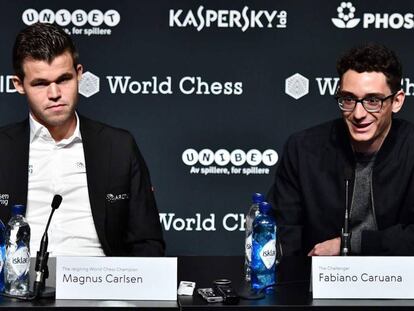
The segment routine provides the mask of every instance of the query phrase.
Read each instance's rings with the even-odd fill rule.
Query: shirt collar
[[[53,140],[53,139],[49,131],[46,127],[35,120],[31,113],[29,113],[30,135],[30,143],[32,143],[35,139],[39,139],[40,135],[45,136]],[[82,139],[80,131],[80,120],[76,111],[75,110],[76,122],[76,127],[74,132],[71,137],[62,140],[57,143],[58,144],[66,145],[72,142],[76,139],[82,141]]]

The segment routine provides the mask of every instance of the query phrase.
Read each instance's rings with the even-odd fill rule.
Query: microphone
[[[56,194],[53,198],[51,205],[52,209],[47,223],[46,228],[41,240],[40,244],[40,248],[37,253],[35,266],[36,278],[33,286],[33,290],[35,297],[49,297],[54,295],[54,291],[53,291],[47,295],[43,295],[45,290],[45,282],[49,275],[49,272],[47,264],[49,256],[49,253],[47,252],[48,242],[48,236],[47,232],[53,215],[56,209],[58,209],[62,201],[62,196]]]
[[[345,192],[345,211],[344,224],[341,235],[341,256],[348,256],[350,252],[350,236],[351,234],[349,230],[350,219],[349,198],[349,188],[350,182],[352,178],[353,172],[351,168],[347,166],[344,170]]]

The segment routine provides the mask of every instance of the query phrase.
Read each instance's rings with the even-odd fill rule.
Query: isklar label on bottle
[[[260,255],[261,258],[263,262],[267,269],[269,269],[274,265],[276,257],[276,246],[275,239],[271,239],[273,240],[270,240],[265,244],[261,250]]]
[[[27,272],[29,266],[30,258],[29,251],[27,247],[20,247],[12,254],[8,254],[8,268],[11,269],[17,278],[21,277],[21,276]]]

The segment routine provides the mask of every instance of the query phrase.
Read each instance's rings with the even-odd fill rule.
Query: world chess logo
[[[295,74],[287,78],[285,82],[285,93],[290,96],[297,100],[298,99],[308,94],[309,92],[309,80],[305,77],[298,73]]]
[[[82,77],[79,83],[79,93],[84,96],[88,98],[95,94],[99,92],[100,88],[100,81],[99,77],[88,71],[88,72],[83,73]]]
[[[337,7],[338,16],[337,18],[333,18],[331,19],[334,25],[339,28],[343,29],[344,28],[353,28],[357,26],[359,24],[360,20],[359,18],[355,18],[355,14],[356,10],[352,3],[350,2],[343,2]]]

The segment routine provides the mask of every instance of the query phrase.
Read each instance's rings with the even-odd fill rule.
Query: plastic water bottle
[[[5,258],[6,254],[5,249],[5,233],[6,229],[5,226],[1,220],[0,221],[0,292],[3,292],[4,290],[4,274]]]
[[[12,209],[12,216],[8,223],[6,231],[6,252],[5,275],[5,292],[10,295],[19,296],[24,296],[28,294],[29,290],[29,278],[30,256],[30,228],[26,220],[23,215],[25,214],[25,206],[21,205],[14,205]]]
[[[276,258],[276,225],[275,220],[271,214],[271,205],[265,201],[259,204],[259,214],[255,219],[253,223],[253,237],[252,250],[251,273],[252,288],[256,290],[262,289],[275,283],[276,278],[275,274]],[[265,290],[268,292],[274,290],[270,287]]]
[[[244,267],[245,279],[248,283],[251,279],[251,272],[250,265],[251,261],[252,243],[252,228],[253,222],[259,212],[259,204],[264,201],[264,196],[260,193],[254,193],[252,196],[252,203],[246,215],[245,230],[246,235],[245,236],[245,262]]]

